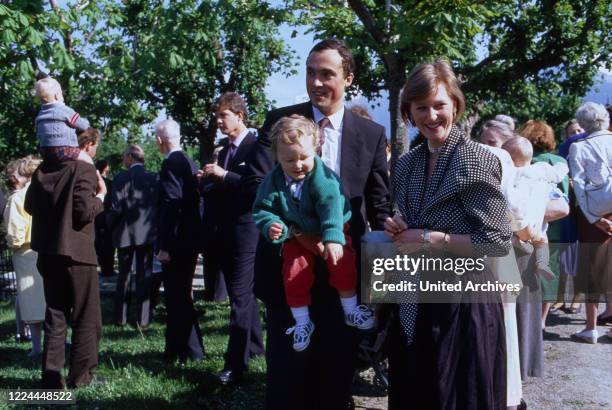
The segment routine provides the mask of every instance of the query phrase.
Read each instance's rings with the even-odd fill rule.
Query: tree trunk
[[[211,162],[214,149],[214,141],[216,137],[217,126],[216,125],[216,121],[210,120],[206,126],[202,125],[200,128],[199,137],[199,157],[201,164],[206,164]]]
[[[398,158],[407,151],[408,145],[406,140],[407,134],[407,129],[405,121],[402,118],[400,111],[400,94],[406,78],[405,71],[403,68],[395,73],[390,73],[390,79],[387,83],[389,106],[391,130],[390,129],[391,143],[391,160],[390,169],[393,169]]]

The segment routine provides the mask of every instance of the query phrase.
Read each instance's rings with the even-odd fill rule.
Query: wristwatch
[[[423,229],[423,231],[421,235],[421,239],[423,246],[423,251],[427,253],[430,249],[431,243],[431,232],[427,229]]]

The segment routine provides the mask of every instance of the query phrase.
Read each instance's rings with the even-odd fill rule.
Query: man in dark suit
[[[368,223],[372,229],[383,229],[384,221],[390,214],[386,152],[386,139],[383,127],[353,113],[344,107],[344,91],[353,81],[354,63],[351,53],[343,42],[330,38],[315,45],[308,56],[306,85],[310,102],[271,111],[267,114],[253,158],[249,161],[251,190],[275,165],[270,152],[269,130],[280,117],[298,114],[314,120],[320,126],[322,137],[321,157],[324,163],[339,175],[351,207],[350,233],[354,247],[359,253],[361,236],[366,232]],[[316,325],[310,346],[304,353],[295,353],[291,346],[291,338],[284,333],[294,323],[285,299],[281,273],[280,249],[262,238],[258,245],[255,269],[255,294],[266,304],[268,329],[266,350],[267,370],[266,408],[273,409],[293,408],[329,408],[340,409],[349,406],[358,345],[357,331],[345,324],[337,292],[327,284],[328,273],[320,262],[312,291],[311,318]],[[319,238],[302,238],[308,242]]]
[[[102,210],[102,199],[106,193],[104,184],[93,166],[82,161],[67,160],[54,164],[43,162],[33,176],[31,184],[26,195],[25,210],[32,215],[32,227],[31,248],[38,252],[37,267],[43,279],[46,303],[45,330],[42,370],[42,389],[61,389],[66,385],[71,388],[87,385],[92,381],[94,371],[98,363],[98,345],[101,333],[101,316],[96,254],[94,247],[94,219]],[[60,372],[64,366],[66,333],[69,321],[72,327],[72,340],[68,378],[65,382]]]
[[[155,241],[156,229],[157,175],[146,171],[144,165],[144,151],[139,145],[130,145],[124,155],[123,163],[129,170],[118,173],[113,182],[111,207],[108,212],[108,225],[112,231],[112,239],[113,247],[118,249],[119,271],[117,282],[115,298],[114,320],[116,324],[123,325],[127,323],[130,295],[129,288],[132,263],[135,256],[136,278],[136,294],[138,310],[137,324],[141,326],[148,326],[151,318],[150,289],[150,283],[152,275],[153,253],[153,245]]]
[[[227,300],[228,294],[224,276],[221,267],[222,246],[221,242],[217,240],[217,222],[212,218],[205,216],[209,214],[213,215],[219,213],[215,210],[215,206],[221,205],[214,198],[216,187],[216,182],[214,178],[202,178],[200,186],[200,190],[202,194],[203,204],[203,242],[202,249],[203,259],[204,281],[205,288],[203,296],[204,300],[221,302]],[[220,140],[214,150],[211,163],[218,164],[218,157],[221,150],[229,145],[228,138],[226,137]]]
[[[100,267],[100,275],[104,277],[110,277],[115,274],[114,269],[115,249],[112,242],[112,235],[107,223],[107,214],[111,206],[111,198],[112,182],[108,177],[110,170],[110,166],[107,160],[102,159],[95,162],[95,166],[106,185],[107,193],[103,202],[103,211],[98,215],[94,224],[95,228],[95,247],[98,259],[98,263]]]
[[[209,164],[204,167],[203,174],[214,181],[214,186],[208,196],[212,205],[204,216],[207,221],[214,221],[219,248],[221,252],[219,260],[225,279],[231,305],[230,322],[230,335],[226,352],[224,370],[217,377],[222,384],[233,384],[239,382],[247,368],[249,359],[264,352],[258,305],[253,292],[255,253],[259,236],[258,231],[254,223],[251,210],[254,199],[253,193],[244,190],[244,177],[248,169],[246,162],[256,144],[256,138],[245,126],[247,111],[245,102],[237,93],[227,92],[220,97],[213,108],[219,130],[229,137],[229,144],[219,152],[218,164]]]
[[[158,237],[157,242],[158,258],[162,264],[167,314],[166,341],[164,356],[167,361],[173,361],[178,358],[183,364],[187,359],[201,360],[204,356],[201,332],[198,325],[196,312],[193,305],[192,286],[200,243],[200,199],[196,180],[197,165],[180,149],[180,125],[172,120],[164,120],[156,126],[156,141],[160,150],[165,157],[159,174],[158,201]]]

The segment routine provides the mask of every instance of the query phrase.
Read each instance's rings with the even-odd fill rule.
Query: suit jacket
[[[253,133],[248,133],[238,147],[232,158],[227,165],[227,174],[223,180],[215,179],[208,179],[203,183],[204,209],[204,230],[210,232],[220,232],[226,235],[224,239],[230,238],[232,243],[226,243],[225,246],[234,246],[243,251],[255,252],[256,245],[258,240],[258,232],[254,224],[252,213],[252,207],[255,197],[255,191],[247,188],[246,183],[249,173],[249,162],[258,141]],[[218,163],[223,165],[229,152],[229,145],[219,152]]]
[[[500,189],[501,175],[501,163],[491,152],[479,144],[470,139],[454,125],[440,154],[430,180],[426,185],[427,145],[424,143],[417,146],[398,160],[394,173],[394,197],[399,211],[410,228],[426,228],[431,230],[457,234],[469,234],[477,255],[502,256],[509,252],[511,232],[507,217],[507,203]]]
[[[386,154],[386,139],[383,127],[350,111],[345,108],[342,130],[340,177],[345,194],[351,205],[350,233],[355,248],[359,247],[361,236],[368,230],[368,221],[371,229],[383,229],[384,221],[391,214],[390,203],[388,173]],[[271,142],[268,134],[273,124],[282,117],[297,114],[313,119],[312,103],[308,102],[271,111],[267,115],[253,156],[249,161],[249,171],[248,188],[255,191],[267,173],[272,170],[274,163],[270,148]],[[269,276],[259,277],[256,281],[256,293],[262,300],[284,303],[284,298],[280,274],[272,276],[273,272]],[[269,256],[275,253],[269,252]]]
[[[95,196],[97,183],[96,171],[93,165],[80,161],[66,161],[56,164],[51,164],[45,161],[39,167],[33,175],[31,183],[26,195],[25,206],[26,211],[32,215],[32,237],[31,248],[41,254],[66,256],[79,263],[97,265],[97,260],[94,245],[94,220],[97,214],[101,212],[103,207],[102,202]]]
[[[154,243],[156,239],[157,182],[157,175],[148,171],[141,165],[136,165],[129,168],[129,170],[120,172],[113,181],[111,205],[108,216],[108,224],[112,231],[112,240],[114,248],[120,248]]]
[[[195,174],[198,169],[195,163],[182,151],[174,151],[162,163],[159,178],[157,224],[157,246],[159,250],[169,251],[181,249],[192,249],[200,247],[200,230],[201,226],[200,203],[200,198]]]

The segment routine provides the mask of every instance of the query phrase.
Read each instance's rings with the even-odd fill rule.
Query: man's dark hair
[[[219,97],[212,107],[212,112],[214,113],[225,110],[229,110],[235,114],[242,113],[243,115],[243,120],[246,121],[248,112],[247,111],[247,107],[245,102],[239,94],[235,92],[225,92]]]
[[[100,159],[95,162],[95,168],[101,173],[109,166],[109,162],[105,159]]]
[[[353,56],[350,50],[345,43],[341,40],[334,38],[328,38],[317,43],[310,51],[308,56],[315,52],[321,52],[325,50],[336,50],[340,55],[342,59],[343,72],[345,77],[349,75],[354,73],[355,68],[355,64]]]

